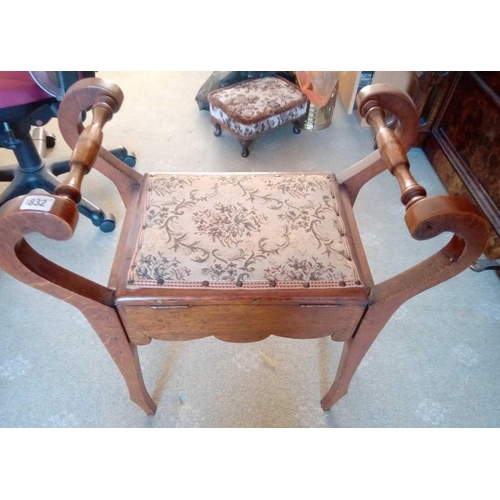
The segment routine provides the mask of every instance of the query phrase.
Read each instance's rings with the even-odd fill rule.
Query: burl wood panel
[[[452,102],[448,107],[446,115],[441,122],[440,130],[449,140],[458,154],[463,158],[469,169],[488,194],[496,206],[500,208],[500,97],[487,91],[470,73],[464,73],[456,89]]]
[[[176,307],[152,306],[126,306],[117,308],[131,342],[139,345],[149,343],[150,339],[169,340],[193,340],[213,335],[221,340],[232,342],[250,342],[262,340],[272,335],[291,338],[312,339],[331,335],[334,340],[343,341],[352,336],[360,320],[365,308],[360,305],[339,305],[299,306],[267,305],[231,305]]]
[[[492,228],[485,253],[490,258],[500,258],[500,72],[464,72],[457,75],[446,101],[438,117],[431,133],[427,136],[422,145],[424,151],[447,190],[451,194],[468,197],[478,205],[489,220]]]
[[[415,103],[419,117],[419,133],[417,142],[414,147],[421,147],[424,139],[430,133],[449,90],[456,76],[457,72],[441,71],[415,71],[413,74],[413,80],[411,88],[411,92],[412,98]]]

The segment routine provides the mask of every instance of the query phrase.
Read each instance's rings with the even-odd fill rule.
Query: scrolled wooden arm
[[[321,402],[323,409],[327,410],[347,393],[350,382],[363,358],[385,325],[402,304],[416,295],[457,275],[479,256],[485,246],[488,233],[486,221],[476,207],[466,200],[447,196],[439,196],[419,200],[408,208],[405,216],[406,222],[412,236],[419,241],[434,237],[443,232],[455,233],[449,243],[440,251],[413,267],[371,288],[368,306],[365,311],[363,318],[353,336],[345,342],[336,378]]]
[[[58,120],[61,133],[69,147],[74,150],[73,172],[66,180],[64,187],[60,187],[58,193],[76,200],[78,196],[79,186],[83,177],[92,166],[114,182],[126,206],[130,203],[133,193],[137,191],[141,183],[143,175],[128,166],[101,146],[102,140],[101,132],[104,125],[111,117],[110,112],[116,112],[120,107],[123,101],[123,94],[120,88],[111,81],[100,78],[85,78],[72,85],[62,100],[58,112]],[[82,112],[94,108],[94,119],[92,125],[85,132],[81,119]]]
[[[44,197],[53,199],[53,203],[49,211],[33,210],[25,210],[21,208],[25,200],[33,195],[24,196],[15,198],[4,204],[0,209],[0,268],[15,278],[33,287],[57,297],[81,309],[90,302],[104,304],[110,307],[114,306],[113,291],[68,270],[47,259],[34,250],[24,239],[26,235],[34,232],[39,233],[51,239],[62,241],[71,239],[78,220],[78,210],[74,202],[63,197],[48,195],[43,191]]]
[[[488,224],[477,207],[467,200],[462,198],[449,196],[435,196],[418,201],[408,209],[405,215],[405,220],[412,237],[418,240],[427,240],[445,232],[453,233],[453,236],[447,245],[438,252],[411,268],[375,286],[371,291],[370,300],[371,304],[380,304],[387,303],[392,304],[389,309],[397,308],[410,298],[457,275],[463,271],[480,257],[486,245],[488,237]]]

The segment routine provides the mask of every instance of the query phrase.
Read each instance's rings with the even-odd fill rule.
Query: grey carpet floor
[[[462,275],[410,300],[391,319],[360,366],[347,395],[330,412],[323,412],[318,402],[333,380],[342,345],[327,339],[305,341],[275,338],[252,344],[229,344],[210,338],[189,342],[169,343],[156,341],[139,349],[146,383],[159,408],[155,416],[147,416],[129,401],[123,380],[100,341],[77,309],[18,282],[0,270],[0,427],[498,427],[500,423],[500,284],[494,272],[475,273],[467,269]],[[294,135],[288,127],[270,133],[253,143],[250,158],[242,159],[236,139],[226,133],[216,140],[207,112],[200,112],[193,98],[210,73],[204,72],[115,73],[99,72],[99,76],[115,81],[125,92],[124,106],[105,129],[105,147],[123,144],[137,153],[139,172],[244,171],[311,171],[340,172],[372,151],[373,135],[370,129],[360,128],[354,115],[347,115],[339,102],[336,108],[332,125],[325,130]],[[354,209],[375,281],[380,282],[427,257],[448,241],[446,234],[427,242],[413,241],[406,228],[396,180],[386,171],[363,188]],[[106,284],[124,212],[114,186],[97,172],[91,172],[84,182],[84,196],[117,216],[118,230],[104,235],[82,216],[74,237],[68,242],[54,242],[35,234],[28,237],[30,244],[52,260],[95,281]],[[421,150],[414,149],[409,152],[413,175],[432,195],[446,192]],[[45,127],[59,138],[51,157],[70,154],[53,121]],[[0,165],[14,162],[12,152],[0,149]]]

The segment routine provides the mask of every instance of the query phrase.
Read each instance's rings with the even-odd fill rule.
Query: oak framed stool
[[[95,330],[125,379],[132,400],[150,415],[157,409],[144,384],[136,346],[155,340],[190,340],[212,335],[229,342],[254,342],[272,335],[301,339],[329,337],[344,344],[335,382],[320,403],[326,411],[347,393],[349,384],[361,360],[393,313],[408,299],[462,272],[480,256],[488,239],[487,223],[477,208],[467,200],[449,196],[428,197],[410,173],[406,152],[415,141],[419,123],[415,107],[407,94],[386,85],[372,85],[359,92],[357,103],[361,114],[375,130],[378,150],[337,176],[325,173],[170,174],[164,173],[141,175],[101,147],[104,125],[120,107],[124,96],[116,84],[96,78],[78,81],[66,94],[58,112],[63,137],[73,150],[70,173],[54,194],[40,193],[15,198],[0,208],[0,267],[15,278],[78,307]],[[103,286],[58,266],[36,252],[23,237],[34,231],[56,240],[71,239],[77,222],[82,179],[93,166],[114,182],[127,210],[108,285]],[[416,240],[426,240],[446,231],[454,234],[442,250],[415,266],[383,282],[374,284],[354,218],[353,206],[361,186],[387,168],[400,183],[407,227]],[[80,120],[82,111],[93,109],[92,123],[84,129]],[[386,125],[385,114],[397,116],[398,124],[394,131]],[[252,322],[243,320],[252,314]]]
[[[214,135],[219,138],[223,128],[238,138],[242,149],[241,154],[244,158],[249,156],[249,146],[258,137],[276,128],[293,123],[293,132],[298,135],[301,131],[300,124],[306,117],[308,109],[308,100],[299,87],[293,84],[284,78],[274,76],[247,80],[208,93],[209,109],[211,121],[215,128]]]

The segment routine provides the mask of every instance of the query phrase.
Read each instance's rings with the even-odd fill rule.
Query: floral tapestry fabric
[[[154,287],[185,288],[209,287],[214,288],[250,288],[257,289],[310,287],[315,288],[326,288],[361,285],[350,251],[338,205],[332,193],[332,182],[328,175],[276,174],[222,174],[182,175],[155,174],[148,177],[148,192],[142,222],[128,278],[128,288]]]
[[[256,122],[252,124],[244,124],[233,118],[220,109],[210,104],[210,114],[220,123],[225,125],[240,138],[250,140],[270,130],[280,126],[297,120],[306,115],[308,103],[305,103],[292,109]]]
[[[282,125],[299,119],[307,113],[308,100],[298,87],[286,80],[276,77],[268,77],[259,79],[244,81],[228,87],[211,92],[208,97],[210,104],[210,113],[212,118],[225,125],[238,136],[244,139],[251,139],[267,131]]]
[[[292,109],[307,102],[307,99],[298,87],[284,79],[276,77],[266,77],[242,82],[211,92],[208,97],[209,102],[214,106],[221,109],[236,120],[242,123],[251,124]]]

